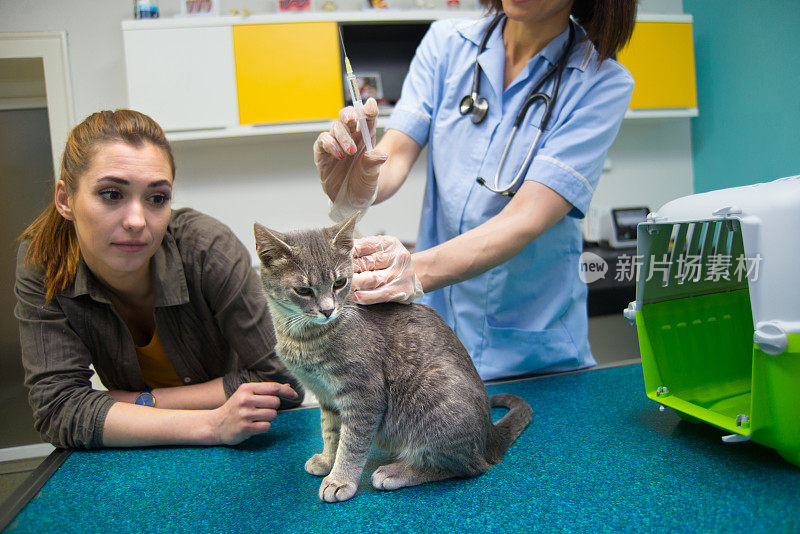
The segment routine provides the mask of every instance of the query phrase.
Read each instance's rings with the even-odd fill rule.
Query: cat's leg
[[[329,475],[324,478],[319,490],[319,499],[329,502],[338,502],[350,499],[355,493],[369,453],[380,419],[381,413],[364,413],[350,414],[342,413],[340,430],[339,443],[333,467]]]
[[[473,477],[484,473],[491,467],[471,446],[469,451],[457,446],[448,450],[445,444],[441,444],[435,454],[421,450],[416,450],[411,455],[407,449],[402,455],[404,460],[382,466],[375,470],[372,475],[372,483],[375,488],[381,490],[391,490],[457,477]]]
[[[328,408],[321,406],[321,429],[323,441],[323,452],[316,454],[309,458],[305,465],[305,470],[312,475],[321,476],[325,476],[329,474],[335,461],[336,451],[338,446],[341,420],[338,412]]]
[[[371,478],[373,487],[380,490],[393,490],[441,480],[453,477],[455,475],[442,471],[434,470],[418,467],[414,467],[410,466],[404,462],[400,461],[382,466],[376,469],[373,473]]]

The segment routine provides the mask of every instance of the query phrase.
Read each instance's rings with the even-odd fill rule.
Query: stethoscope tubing
[[[574,44],[575,29],[574,24],[570,19],[570,31],[568,43],[560,58],[539,80],[530,91],[516,117],[511,133],[503,151],[494,180],[493,186],[489,185],[483,178],[478,177],[476,181],[492,192],[511,197],[515,194],[513,190],[524,176],[534,156],[543,132],[547,128],[558,95],[562,75],[568,58]],[[523,123],[529,109],[537,100],[542,100],[545,105],[545,109],[534,140],[519,171],[507,187],[500,188],[499,182],[501,173],[511,146],[519,128]],[[461,110],[462,115],[470,114],[474,124],[482,121],[488,110],[488,101],[479,112],[478,107],[479,100],[484,100],[479,95],[480,68],[477,57],[474,67],[472,92],[469,96],[462,99]],[[502,12],[496,16],[488,27],[479,47],[478,55],[484,51],[491,33],[505,16]],[[552,97],[540,91],[543,86],[555,73],[555,81]],[[464,102],[469,99],[468,105]]]

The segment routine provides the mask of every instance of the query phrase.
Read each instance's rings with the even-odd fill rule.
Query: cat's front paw
[[[317,476],[325,476],[329,474],[332,468],[333,463],[333,459],[327,457],[322,454],[316,454],[307,460],[305,466],[305,470],[310,474]]]
[[[319,498],[326,502],[340,502],[350,499],[356,493],[357,487],[356,483],[352,482],[343,482],[334,478],[329,475],[323,480],[319,490]]]

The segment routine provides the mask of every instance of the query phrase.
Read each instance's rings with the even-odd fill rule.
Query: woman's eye
[[[163,194],[156,194],[150,197],[151,203],[159,207],[168,204],[170,200],[170,196]]]
[[[312,294],[312,290],[310,288],[306,287],[295,287],[294,290],[298,295],[304,296],[308,296]]]
[[[342,279],[336,280],[333,285],[333,288],[336,289],[342,288],[346,284],[347,280],[344,278]]]
[[[99,193],[101,197],[107,200],[112,201],[120,200],[122,198],[122,194],[118,191],[114,190],[104,190]]]

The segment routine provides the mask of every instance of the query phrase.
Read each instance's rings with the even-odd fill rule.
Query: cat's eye
[[[345,286],[347,280],[344,278],[336,280],[333,284],[333,288],[335,289],[339,289]]]
[[[292,289],[299,295],[304,296],[309,296],[313,293],[312,292],[311,288],[307,287],[296,287]]]

